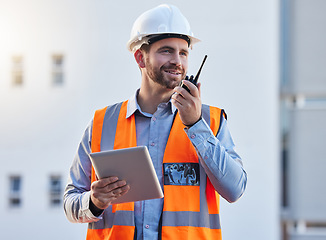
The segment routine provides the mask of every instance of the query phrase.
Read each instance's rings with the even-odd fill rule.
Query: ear
[[[135,59],[140,68],[144,68],[145,66],[144,58],[143,54],[139,48],[134,54]]]

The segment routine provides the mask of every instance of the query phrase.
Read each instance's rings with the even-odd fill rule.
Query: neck
[[[146,112],[152,114],[156,112],[157,108],[160,103],[168,102],[170,100],[171,96],[173,93],[173,89],[168,89],[164,88],[158,84],[156,83],[152,83],[151,86],[150,86],[143,81],[139,92],[137,100],[140,107],[143,112]]]

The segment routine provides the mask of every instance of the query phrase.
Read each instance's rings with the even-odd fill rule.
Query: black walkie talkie
[[[194,84],[196,87],[197,85],[198,79],[201,72],[201,70],[207,58],[207,56],[206,54],[201,65],[195,77],[192,74],[189,79],[187,75],[185,79],[186,80],[187,80]],[[181,84],[180,86],[187,90],[190,94],[190,91],[188,87],[182,83]]]

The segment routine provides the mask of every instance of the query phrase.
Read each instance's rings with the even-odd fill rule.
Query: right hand
[[[119,181],[117,177],[107,177],[109,178],[104,178],[100,180],[94,181],[91,185],[91,200],[96,207],[100,209],[105,209],[110,205],[112,201],[127,193],[129,191],[130,187],[124,180],[120,180]]]

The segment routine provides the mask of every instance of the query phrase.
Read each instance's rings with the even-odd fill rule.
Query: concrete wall
[[[90,1],[86,0],[46,0],[0,0],[0,146],[0,188],[3,193],[0,198],[0,227],[4,239],[19,239],[24,238],[45,239],[83,239],[87,225],[71,224],[65,219],[62,208],[53,209],[48,206],[48,176],[53,173],[62,174],[65,182],[69,167],[82,134],[95,109],[128,98],[140,84],[140,74],[131,54],[125,49],[133,21],[143,11],[158,5],[161,1],[146,0],[122,2],[103,0]],[[195,46],[190,56],[190,73],[195,73],[204,55],[209,55],[201,76],[203,102],[225,108],[228,115],[230,129],[248,174],[248,185],[246,193],[237,203],[231,204],[221,200],[222,227],[224,239],[272,240],[279,239],[279,198],[278,73],[278,1],[273,0],[225,1],[208,1],[181,0],[172,2],[179,7],[188,19],[195,34],[203,41]],[[23,178],[23,203],[20,209],[8,209],[8,178],[9,174],[21,174]],[[51,65],[50,56],[56,53],[63,54],[65,58],[64,70],[65,79],[63,86],[52,86],[50,82]],[[20,87],[12,87],[11,82],[11,57],[16,54],[23,54],[25,83]]]

